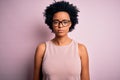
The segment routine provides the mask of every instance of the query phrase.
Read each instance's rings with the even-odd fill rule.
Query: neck
[[[71,39],[67,36],[62,37],[58,37],[56,36],[53,40],[53,42],[57,45],[65,45],[70,43],[71,41]]]

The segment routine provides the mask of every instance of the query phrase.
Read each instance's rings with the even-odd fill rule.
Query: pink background
[[[53,0],[0,0],[0,80],[32,80],[33,70],[33,62],[35,49],[38,44],[44,41],[46,41],[50,39],[54,36],[49,29],[45,23],[44,25],[44,20],[43,13],[46,6],[53,2]],[[90,74],[91,80],[120,80],[120,27],[120,1],[118,0],[66,0],[68,1],[76,5],[77,5],[81,12],[79,14],[79,23],[74,31],[70,33],[69,34],[70,37],[86,45],[89,53],[90,67]]]

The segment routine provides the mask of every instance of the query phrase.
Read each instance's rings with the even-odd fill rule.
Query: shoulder
[[[81,58],[84,57],[88,55],[86,46],[84,44],[78,43],[78,50]]]
[[[35,56],[41,56],[41,58],[44,54],[46,45],[44,44],[46,43],[41,43],[37,45],[36,49]]]
[[[45,50],[45,42],[43,43],[38,44],[37,48],[35,49],[40,50]]]
[[[86,50],[87,49],[85,45],[84,44],[78,43],[78,48],[81,50]]]

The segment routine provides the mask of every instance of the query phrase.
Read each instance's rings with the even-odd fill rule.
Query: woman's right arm
[[[43,73],[39,73],[42,72],[41,69],[43,56],[45,51],[45,44],[43,43],[39,45],[36,49],[35,55],[34,58],[34,74],[33,72],[34,76],[33,74],[33,80],[40,80],[41,76],[39,75]]]

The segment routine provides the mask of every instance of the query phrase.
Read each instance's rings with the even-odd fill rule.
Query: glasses
[[[54,25],[52,26],[59,26],[60,24],[60,23],[65,27],[69,25],[71,21],[69,20],[64,20],[60,21],[58,20],[53,20],[52,24]]]

